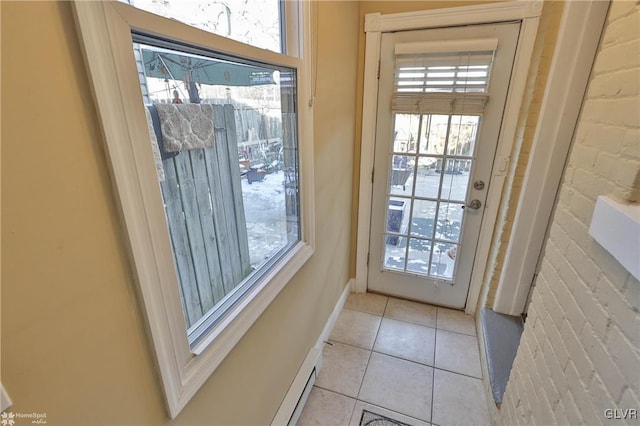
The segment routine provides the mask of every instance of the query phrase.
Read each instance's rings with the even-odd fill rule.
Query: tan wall
[[[617,0],[612,3],[605,31],[594,67],[556,209],[542,267],[533,295],[525,328],[502,405],[495,420],[499,424],[637,424],[637,419],[607,421],[605,409],[640,409],[640,283],[587,234],[597,196],[608,195],[624,202],[639,202],[640,148],[640,6],[633,2]]]
[[[14,400],[13,412],[46,412],[48,424],[126,424],[147,425],[168,423],[152,351],[148,342],[119,218],[116,196],[111,186],[102,137],[80,52],[69,3],[43,2],[16,3],[3,1],[1,5],[2,57],[2,353],[2,382]],[[321,2],[320,13],[329,19],[320,20],[317,91],[315,110],[316,253],[233,350],[173,424],[269,424],[305,355],[317,338],[349,278],[350,222],[351,214],[358,6],[349,2]]]

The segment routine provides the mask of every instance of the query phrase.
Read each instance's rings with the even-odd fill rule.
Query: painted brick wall
[[[607,409],[640,409],[640,283],[588,235],[588,230],[597,195],[610,195],[622,201],[639,203],[640,137],[640,6],[636,1],[620,0],[612,3],[600,48],[596,61],[557,206],[540,274],[534,291],[524,332],[503,403],[494,420],[496,424],[638,424],[639,420],[608,420],[604,414]]]

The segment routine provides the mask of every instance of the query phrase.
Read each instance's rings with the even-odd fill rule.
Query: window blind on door
[[[497,41],[492,39],[484,40],[459,41],[451,43],[441,42],[406,43],[396,45],[395,54],[394,90],[391,102],[393,111],[404,113],[432,113],[478,115],[483,114],[488,98],[488,89],[490,73]]]

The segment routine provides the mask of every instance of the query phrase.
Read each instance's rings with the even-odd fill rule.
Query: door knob
[[[477,199],[475,199],[473,200],[467,204],[462,206],[463,210],[466,207],[470,208],[475,210],[480,208],[482,205],[481,201]]]

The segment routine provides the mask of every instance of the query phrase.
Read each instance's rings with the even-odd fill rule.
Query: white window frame
[[[160,372],[169,415],[174,419],[241,338],[314,252],[313,133],[311,98],[310,11],[309,2],[286,2],[287,51],[292,52],[286,55],[258,48],[197,29],[176,21],[158,16],[119,2],[90,2],[79,0],[74,2],[76,24],[107,148],[113,182],[119,201],[129,243],[130,252]],[[262,62],[286,66],[297,70],[297,98],[301,239],[248,293],[194,348],[190,348],[167,225],[148,132],[137,69],[133,53],[132,30]]]

